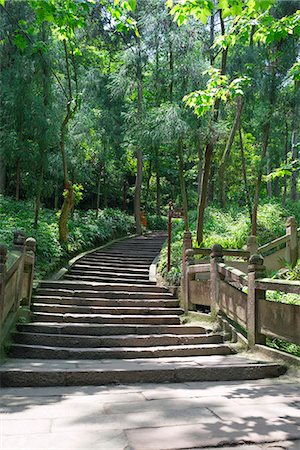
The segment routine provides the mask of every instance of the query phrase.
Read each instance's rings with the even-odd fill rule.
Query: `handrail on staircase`
[[[258,254],[252,255],[249,259],[246,273],[232,266],[232,261],[225,263],[224,258],[225,252],[220,244],[212,246],[209,264],[196,264],[192,257],[193,250],[186,250],[186,262],[183,287],[184,308],[186,312],[194,309],[195,304],[201,304],[201,298],[208,298],[209,302],[203,304],[210,307],[212,319],[216,319],[219,314],[237,324],[245,330],[247,337],[248,347],[253,348],[257,344],[265,344],[267,337],[282,339],[300,346],[300,305],[275,302],[266,300],[266,291],[273,290],[280,292],[300,294],[300,281],[283,280],[266,278],[265,273],[264,258]],[[197,275],[201,277],[196,279]]]
[[[18,318],[21,304],[30,308],[32,295],[35,260],[36,242],[34,238],[26,238],[25,233],[17,229],[14,233],[12,250],[8,252],[8,247],[4,244],[0,244],[0,354],[6,339]]]

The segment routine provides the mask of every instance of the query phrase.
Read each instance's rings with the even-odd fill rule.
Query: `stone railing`
[[[255,236],[250,236],[248,239],[247,248],[251,254],[260,253],[264,258],[264,263],[268,271],[274,271],[282,268],[285,262],[293,266],[296,264],[297,260],[300,256],[299,240],[298,237],[300,234],[300,228],[297,228],[297,224],[294,217],[288,217],[286,225],[286,234],[266,244],[259,247],[257,245]]]
[[[212,318],[216,318],[219,314],[242,327],[247,333],[248,346],[252,348],[257,344],[264,344],[267,337],[276,337],[300,345],[300,306],[274,302],[266,300],[266,291],[271,290],[300,294],[300,282],[265,278],[265,269],[263,256],[256,254],[250,256],[249,252],[230,250],[225,250],[219,245],[214,245],[210,251],[210,263],[195,264],[194,255],[194,250],[185,250],[185,270],[183,278],[184,310],[193,310],[196,304],[210,307]],[[241,258],[249,258],[247,265],[248,269],[246,273],[232,266],[233,260],[225,262],[224,256],[235,256]]]
[[[17,320],[21,304],[30,308],[31,298],[32,294],[36,243],[35,239],[25,237],[24,233],[20,231],[14,232],[13,248],[9,253],[6,245],[0,245],[0,350],[2,349],[3,343]]]

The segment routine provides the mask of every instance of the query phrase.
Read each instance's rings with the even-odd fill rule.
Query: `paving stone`
[[[221,422],[217,422],[213,424],[205,424],[201,423],[189,425],[145,428],[127,430],[126,433],[129,443],[134,450],[168,450],[196,448],[217,447],[251,443],[255,444],[280,441],[289,439],[294,440],[300,438],[300,430],[295,429],[294,425],[280,419],[268,420],[253,418],[252,420],[246,421],[232,421],[225,424]]]
[[[10,436],[23,435],[45,433],[50,433],[51,426],[52,424],[50,419],[40,419],[36,418],[31,420],[16,420],[18,419],[6,420],[3,414],[1,418],[0,429],[0,441],[2,436]],[[1,450],[3,448],[0,446]]]
[[[1,450],[73,450],[77,449],[84,450],[123,450],[127,445],[127,440],[124,432],[118,430],[114,432],[110,431],[106,432],[102,430],[95,430],[92,432],[87,433],[77,432],[65,433],[37,434],[13,436],[3,436],[1,444]]]

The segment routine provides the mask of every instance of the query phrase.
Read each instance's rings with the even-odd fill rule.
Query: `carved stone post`
[[[15,286],[14,285],[15,292],[14,311],[17,311],[19,307],[19,303],[21,299],[22,293],[23,277],[25,258],[25,242],[26,238],[24,232],[19,230],[14,231],[13,246],[13,250],[20,252],[20,256],[18,269]]]
[[[25,243],[26,237],[24,232],[20,230],[16,230],[14,233],[13,244],[14,251],[15,250],[23,252],[25,248]]]
[[[5,292],[6,272],[6,266],[5,266],[7,259],[7,252],[8,254],[7,246],[1,243],[0,248],[0,330],[2,327],[3,318],[4,310]],[[1,337],[1,332],[0,335]]]
[[[253,348],[257,344],[265,344],[265,337],[258,333],[258,304],[259,300],[265,300],[266,294],[264,290],[256,289],[256,279],[263,278],[265,275],[265,267],[263,264],[263,258],[260,254],[255,254],[250,257],[248,268],[248,286],[247,309],[247,328],[248,344],[249,348]]]
[[[256,236],[254,235],[250,235],[249,237],[248,235],[246,248],[250,253],[250,255],[256,254],[258,250],[258,244],[257,246]]]
[[[185,231],[184,234],[183,238],[182,253],[182,271],[181,282],[183,298],[184,307],[185,311],[188,307],[188,299],[186,298],[186,294],[188,282],[188,280],[186,280],[186,250],[191,249],[192,249],[192,236],[190,231]]]
[[[217,264],[224,262],[223,255],[223,250],[222,245],[216,244],[212,246],[210,257],[210,282],[211,304],[211,315],[213,319],[216,319],[219,309],[219,298],[220,280],[220,276],[219,276]]]
[[[297,228],[297,224],[295,218],[296,217],[290,217],[287,219],[286,228],[286,235],[290,238],[287,240],[286,247],[286,258],[289,263],[294,267],[296,265],[298,257],[298,245]]]
[[[190,284],[189,266],[195,264],[195,260],[194,257],[195,253],[193,249],[187,249],[185,255],[185,266],[184,281],[183,288],[184,286],[183,295],[184,303],[183,307],[185,312],[189,312],[188,311],[193,309],[193,306],[190,300]]]
[[[25,244],[26,254],[24,266],[24,276],[23,281],[22,298],[26,298],[28,306],[30,307],[33,285],[34,271],[35,263],[36,241],[34,238],[27,238]]]

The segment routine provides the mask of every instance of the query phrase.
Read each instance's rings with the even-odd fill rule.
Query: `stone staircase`
[[[42,281],[33,299],[31,324],[18,324],[10,350],[9,359],[0,369],[0,386],[71,385],[140,382],[235,379],[250,379],[277,376],[284,372],[284,368],[277,364],[253,361],[235,355],[232,347],[223,342],[222,335],[201,327],[181,324],[180,317],[182,313],[177,300],[165,287],[157,286],[155,282],[149,280],[149,266],[159,252],[165,238],[164,234],[155,233],[125,240],[86,255],[76,262],[61,281]]]

